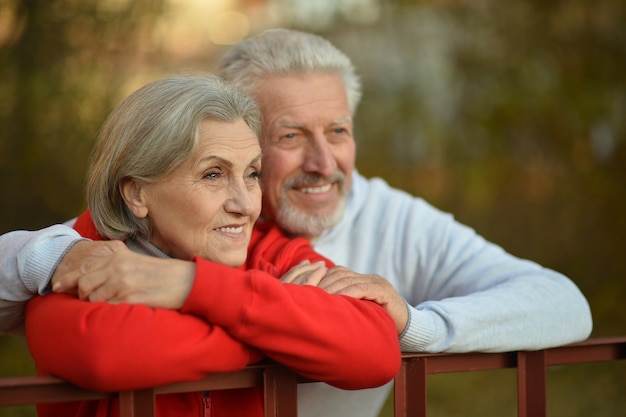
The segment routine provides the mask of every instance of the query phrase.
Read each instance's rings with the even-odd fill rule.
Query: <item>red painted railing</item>
[[[532,352],[442,354],[404,354],[401,369],[395,380],[394,412],[396,417],[425,417],[427,413],[427,376],[433,374],[516,368],[518,373],[518,417],[545,417],[547,400],[546,389],[546,373],[549,366],[611,361],[626,359],[626,337],[589,339],[585,342]],[[154,395],[173,393],[263,386],[265,395],[265,416],[270,417],[291,417],[297,415],[296,391],[298,383],[312,382],[301,378],[285,367],[272,363],[251,366],[239,372],[212,375],[200,381],[168,385],[156,388],[111,394],[88,391],[53,377],[21,377],[0,379],[0,407],[9,406],[106,398],[119,395],[121,417],[155,416]]]
[[[577,364],[626,359],[626,337],[619,337],[590,339],[584,342],[544,350],[501,353],[430,354],[404,354],[401,369],[395,381],[395,396],[394,403],[395,417],[425,417],[427,413],[427,376],[433,374],[517,368],[518,378],[518,417],[543,417],[547,415],[546,404],[547,370],[548,366]]]

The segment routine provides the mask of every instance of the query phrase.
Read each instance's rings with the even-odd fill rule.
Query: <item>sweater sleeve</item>
[[[29,348],[39,371],[44,374],[51,374],[86,388],[95,390],[114,391],[143,388],[165,384],[199,379],[211,373],[236,371],[261,358],[260,354],[234,338],[221,328],[197,317],[172,310],[150,308],[142,305],[94,303],[79,300],[73,296],[62,294],[50,294],[43,297],[37,297],[30,301],[27,307],[26,331]]]
[[[420,199],[389,192],[375,196],[382,201],[394,201],[384,207],[386,212],[373,217],[390,219],[386,228],[396,230],[394,238],[389,240],[389,257],[393,262],[386,272],[396,288],[403,289],[407,301],[415,307],[410,309],[410,324],[401,338],[401,345],[404,351],[445,352],[535,350],[579,341],[588,337],[592,328],[592,317],[586,298],[572,280],[557,272],[531,261],[518,258],[497,245],[489,242],[471,228],[456,221],[452,215],[442,212]],[[378,262],[389,262],[381,257]]]
[[[56,225],[37,231],[15,231],[0,236],[0,332],[8,332],[20,334],[23,332],[24,310],[27,301],[37,294],[46,294],[49,281],[59,261],[70,247],[81,239],[77,232],[68,227],[61,225]]]
[[[222,327],[236,338],[259,349],[269,357],[291,368],[302,375],[345,389],[358,389],[382,385],[392,379],[398,371],[400,362],[400,350],[394,323],[385,311],[375,303],[337,295],[330,295],[318,287],[284,284],[269,274],[258,270],[248,271],[236,270],[197,258],[197,270],[193,289],[181,311],[202,317]]]

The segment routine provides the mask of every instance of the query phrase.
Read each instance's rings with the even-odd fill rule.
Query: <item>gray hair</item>
[[[222,58],[219,73],[223,78],[239,86],[248,92],[252,92],[258,79],[266,75],[281,75],[293,73],[308,73],[323,72],[337,74],[342,80],[345,86],[348,104],[353,117],[361,97],[361,84],[350,59],[327,40],[314,34],[292,30],[282,29],[271,29],[241,42],[226,53]]]
[[[259,111],[254,101],[239,89],[214,76],[176,76],[151,82],[127,97],[110,115],[102,127],[94,148],[89,169],[86,189],[88,205],[95,225],[101,235],[111,239],[124,239],[139,233],[149,238],[152,234],[149,219],[139,219],[127,208],[120,191],[121,181],[131,178],[147,182],[155,182],[164,178],[190,157],[197,150],[199,125],[205,119],[229,122],[235,122],[242,119],[258,137],[260,126]]]

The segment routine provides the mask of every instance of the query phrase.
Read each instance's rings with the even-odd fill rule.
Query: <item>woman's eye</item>
[[[248,179],[255,180],[255,181],[260,179],[262,172],[258,170],[254,170],[248,174]]]
[[[203,178],[215,180],[213,179],[219,179],[221,175],[219,172],[208,172],[204,174]]]

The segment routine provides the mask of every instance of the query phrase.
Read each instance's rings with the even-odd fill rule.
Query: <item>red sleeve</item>
[[[269,357],[291,368],[302,375],[345,389],[360,389],[381,385],[391,380],[397,373],[400,363],[400,350],[395,325],[383,308],[373,302],[329,294],[317,287],[282,283],[274,277],[262,271],[246,271],[238,270],[196,258],[197,268],[193,289],[181,311],[198,315],[213,323],[222,327],[236,338],[260,350]]]
[[[87,210],[79,216],[78,216],[74,224],[73,228],[83,237],[88,238],[94,240],[104,240],[96,228],[94,224],[89,210]]]
[[[261,358],[260,354],[231,336],[221,328],[208,323],[200,318],[171,310],[149,308],[142,305],[94,303],[79,300],[73,296],[64,294],[50,294],[33,298],[27,305],[26,333],[30,351],[40,372],[57,376],[89,389],[111,391],[143,388],[184,381],[196,380],[215,372],[225,372],[239,370]]]

